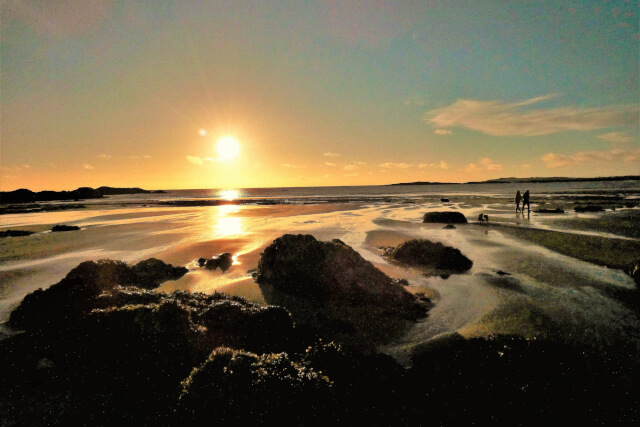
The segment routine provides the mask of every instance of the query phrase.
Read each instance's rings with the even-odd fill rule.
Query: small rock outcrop
[[[468,222],[466,218],[462,213],[454,211],[446,211],[444,212],[429,212],[424,215],[423,219],[423,223],[448,223],[450,224],[459,223],[463,224]]]
[[[198,265],[205,268],[209,270],[214,270],[219,267],[223,272],[227,271],[231,267],[233,263],[233,255],[230,253],[222,253],[221,255],[215,256],[210,259],[204,258],[198,258]]]
[[[403,243],[393,248],[388,248],[383,255],[393,261],[411,266],[426,268],[430,274],[437,275],[447,275],[453,273],[462,273],[472,268],[473,262],[461,253],[458,249],[444,245],[438,242],[434,243],[428,240],[422,239],[415,239]]]
[[[268,303],[285,307],[292,313],[294,320],[314,328],[322,334],[342,342],[349,342],[358,345],[374,345],[401,331],[403,324],[425,317],[430,305],[417,297],[375,267],[349,246],[336,239],[330,242],[320,242],[310,235],[282,235],[266,248],[258,264],[256,279]]]
[[[536,213],[559,214],[562,214],[566,212],[564,210],[559,208],[554,208],[556,209],[540,209],[533,211]]]
[[[71,231],[80,230],[80,227],[76,226],[62,225],[56,225],[50,230],[53,232],[60,232]]]
[[[3,231],[0,231],[0,237],[13,237],[28,236],[34,233],[33,231],[19,230],[7,230]]]
[[[575,212],[602,212],[605,210],[603,206],[599,205],[589,205],[581,206],[579,205],[574,207]]]

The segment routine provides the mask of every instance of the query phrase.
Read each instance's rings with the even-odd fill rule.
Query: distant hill
[[[17,203],[26,203],[44,201],[52,201],[75,200],[91,199],[102,198],[106,196],[125,194],[132,194],[155,193],[164,192],[160,190],[154,191],[144,190],[140,188],[117,188],[104,186],[97,189],[87,187],[83,187],[70,191],[46,191],[36,192],[26,189],[21,189],[9,192],[0,192],[0,204]]]
[[[573,182],[596,181],[615,181],[636,180],[640,180],[640,176],[636,175],[629,176],[597,177],[586,178],[566,177],[541,177],[519,178],[514,177],[493,179],[484,181],[472,181],[461,184],[490,184],[513,183],[537,183],[560,182]],[[409,183],[388,184],[391,186],[410,185],[442,185],[459,184],[457,183],[429,182],[411,182]]]

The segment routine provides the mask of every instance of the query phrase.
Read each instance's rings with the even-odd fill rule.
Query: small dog
[[[489,220],[487,215],[481,213],[478,217],[478,220],[480,223],[487,222],[488,224]]]

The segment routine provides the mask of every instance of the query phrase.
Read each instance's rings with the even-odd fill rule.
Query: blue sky
[[[83,185],[143,186],[149,188],[189,188],[380,184],[416,180],[462,182],[509,176],[600,176],[640,174],[640,137],[639,133],[640,73],[639,5],[637,1],[394,1],[264,1],[246,2],[94,1],[66,0],[58,2],[6,0],[1,7],[0,103],[2,148],[0,188],[68,189]],[[227,134],[237,138],[241,155],[225,162],[215,159],[216,140]]]

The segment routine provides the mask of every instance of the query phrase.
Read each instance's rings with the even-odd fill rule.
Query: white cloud
[[[513,103],[508,103],[501,101],[483,101],[463,99],[458,100],[450,106],[429,111],[425,115],[425,120],[436,127],[450,127],[457,126],[470,129],[493,136],[531,136],[546,135],[566,131],[589,131],[616,126],[638,126],[640,110],[639,105],[621,105],[593,108],[564,107],[541,109],[530,109],[524,108],[531,105],[554,98],[554,95],[548,95]]]
[[[338,157],[342,155],[338,153],[336,153],[330,152],[326,152],[325,151],[324,156],[329,157]]]
[[[149,155],[143,155],[142,158],[146,159],[150,159],[152,157]]]
[[[331,178],[335,176],[332,174],[327,174],[322,177],[324,178]]]
[[[354,164],[348,164],[343,167],[343,169],[348,171],[355,170],[359,169],[359,166]]]
[[[325,165],[331,167],[335,167],[336,165],[336,163],[326,162],[325,161]]]
[[[343,176],[348,177],[358,176],[358,173],[348,173],[350,174],[346,174]]]
[[[82,166],[84,169],[91,170],[95,168],[90,164],[85,164]]]
[[[382,168],[397,168],[404,169],[409,168],[413,166],[412,164],[403,163],[399,163],[387,162],[385,163],[379,164],[378,166]]]
[[[293,169],[301,169],[306,167],[301,165],[297,165],[286,163],[282,164],[281,165],[281,166],[286,168]]]
[[[503,169],[502,164],[497,163],[493,160],[487,157],[481,158],[478,162],[479,164],[474,163],[470,163],[465,166],[464,169],[466,172],[473,173],[484,171],[502,171]]]
[[[427,168],[440,168],[445,170],[450,168],[449,164],[443,161],[438,162],[440,163],[422,163],[418,165],[418,168],[422,169]]]
[[[627,143],[633,141],[633,138],[627,134],[619,132],[612,132],[604,134],[598,136],[598,138],[602,139],[609,142],[616,143]]]
[[[452,131],[451,131],[447,129],[436,129],[434,132],[434,134],[441,135],[447,135],[452,134]]]
[[[106,160],[110,159],[113,157],[110,155],[104,154],[100,154],[96,157]]]
[[[366,162],[358,161],[354,161],[353,164],[359,166],[366,165]]]
[[[610,151],[591,151],[577,152],[571,155],[558,154],[554,153],[547,153],[541,158],[549,168],[555,168],[595,162],[621,162],[628,163],[640,161],[640,147],[633,149],[614,149]]]
[[[197,165],[202,165],[203,163],[203,159],[199,158],[201,157],[186,155],[186,159],[190,162]]]

